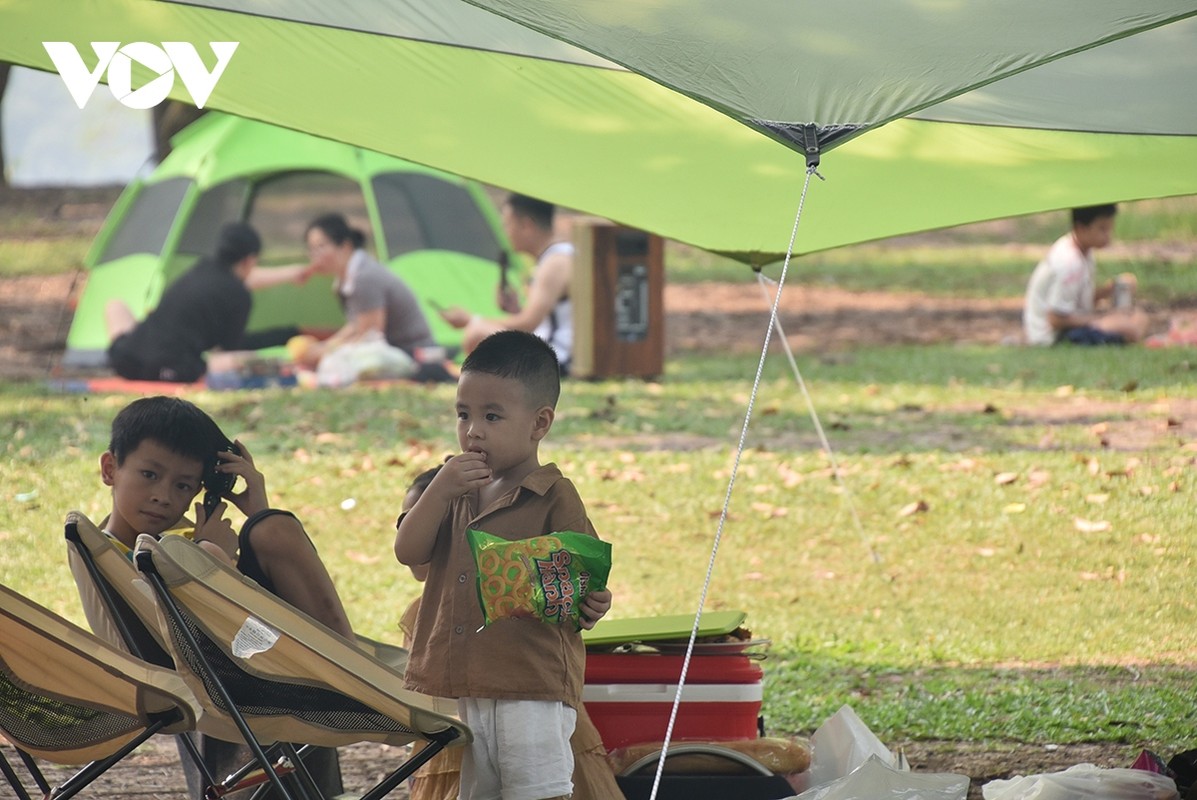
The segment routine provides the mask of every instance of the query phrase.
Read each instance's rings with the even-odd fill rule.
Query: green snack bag
[[[576,630],[580,628],[580,608],[587,594],[605,588],[611,565],[611,545],[592,536],[569,531],[513,541],[470,528],[466,536],[477,565],[477,588],[486,626],[505,618],[526,618],[553,624],[571,623]]]

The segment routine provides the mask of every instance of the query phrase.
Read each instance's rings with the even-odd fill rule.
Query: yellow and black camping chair
[[[171,669],[175,667],[161,623],[157,602],[146,578],[139,574],[132,562],[104,533],[81,512],[71,510],[66,517],[64,533],[68,546],[68,560],[89,624],[97,635],[152,663]],[[219,797],[265,780],[253,759],[218,782],[213,776],[213,769],[191,736],[182,735],[179,742],[198,772],[208,797]],[[405,668],[408,654],[405,649],[357,634],[354,641],[358,647],[401,673]],[[304,762],[312,755],[322,762],[324,780],[329,780],[328,768],[310,745],[291,752],[281,743],[269,749],[273,759],[275,749],[284,751],[275,768],[280,775],[292,773],[300,762],[295,756],[301,756]],[[236,751],[217,749],[216,763],[226,764]],[[239,732],[230,722],[226,727],[234,741],[243,741]],[[210,742],[204,749],[209,756],[213,755]],[[331,768],[340,773],[334,759]]]
[[[64,800],[84,788],[155,733],[177,733],[194,729],[201,712],[191,691],[177,673],[153,665],[124,652],[5,586],[0,585],[0,735],[19,750],[43,796]],[[59,764],[87,765],[55,789],[50,788],[33,757]],[[0,768],[21,800],[29,800],[28,792],[5,757],[0,757]]]
[[[128,557],[82,513],[73,511],[68,514],[65,525],[65,537],[68,544],[68,560],[88,622],[94,633],[111,644],[155,665],[173,671],[175,666],[159,624],[160,620],[153,592],[145,578],[139,574]],[[196,771],[187,777],[200,783],[194,790],[209,798],[217,798],[266,781],[255,760],[248,759],[237,749],[217,746],[214,765],[203,754],[213,755],[212,742],[205,745],[188,733],[178,735],[178,744]],[[312,752],[310,747],[293,749],[281,743],[270,749],[271,758],[277,758],[274,769],[280,775],[292,775]],[[406,661],[406,650],[366,640],[361,644],[372,653],[385,648],[390,659]],[[240,734],[233,725],[226,725],[218,739],[240,741]],[[227,767],[230,773],[218,778],[214,773],[214,766]],[[201,725],[199,732],[211,735],[213,731],[201,729],[211,726]],[[293,780],[305,779],[302,774]]]
[[[207,717],[234,723],[262,766],[266,764],[261,744],[286,741],[333,747],[367,741],[395,745],[423,742],[427,745],[362,795],[362,800],[375,800],[385,796],[442,748],[467,744],[472,737],[468,728],[456,718],[456,703],[404,689],[402,674],[218,561],[184,537],[166,534],[159,540],[144,535],[138,538],[134,564],[152,585],[176,669],[195,694]],[[267,774],[280,797],[290,796],[276,776]]]

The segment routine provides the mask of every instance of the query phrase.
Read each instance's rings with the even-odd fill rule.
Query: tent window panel
[[[258,184],[254,189],[248,220],[261,236],[264,260],[270,264],[306,262],[307,254],[304,236],[310,222],[326,213],[341,213],[350,225],[366,234],[366,250],[373,252],[372,228],[361,186],[358,182],[342,176],[324,172],[306,171],[287,173],[272,177]]]
[[[234,180],[212,187],[200,195],[191,213],[177,246],[178,253],[200,257],[213,255],[217,243],[220,229],[225,223],[241,220],[248,184],[243,180]]]
[[[167,237],[184,198],[192,185],[192,180],[185,178],[175,178],[143,186],[109,240],[97,263],[100,264],[134,254],[158,255],[162,253]]]
[[[497,259],[502,248],[472,194],[464,187],[433,176],[415,173],[390,173],[374,177],[373,184],[389,252],[392,257],[419,249],[440,249],[468,254],[490,261]]]

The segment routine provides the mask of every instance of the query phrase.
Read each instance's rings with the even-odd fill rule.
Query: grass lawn
[[[1095,368],[1082,373],[1068,352],[934,347],[858,350],[851,359],[802,365],[840,468],[838,481],[783,360],[769,365],[736,479],[707,607],[743,609],[755,634],[774,640],[766,666],[766,718],[773,732],[808,733],[845,701],[884,739],[1008,740],[1030,742],[1116,741],[1168,751],[1191,738],[1192,683],[1197,671],[1197,605],[1190,590],[1197,552],[1192,530],[1193,432],[1178,416],[1197,402],[1188,367],[1174,351],[1103,351]],[[545,454],[575,478],[599,530],[614,544],[616,617],[689,612],[696,608],[727,486],[754,366],[749,361],[692,356],[673,360],[663,381],[569,383]],[[451,388],[361,388],[335,392],[271,391],[201,394],[195,399],[251,447],[277,501],[305,519],[347,602],[354,624],[367,634],[397,642],[396,619],[419,589],[390,555],[394,518],[409,478],[452,450]],[[127,397],[48,395],[26,384],[0,388],[6,502],[0,508],[0,573],[4,582],[78,621],[83,620],[63,557],[60,521],[72,507],[98,520],[107,510],[95,463],[110,419]]]

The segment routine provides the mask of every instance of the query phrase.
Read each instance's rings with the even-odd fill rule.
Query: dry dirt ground
[[[961,300],[906,294],[865,294],[790,285],[783,296],[780,319],[792,345],[801,352],[817,352],[874,344],[957,342],[996,343],[1019,333],[1020,299]],[[71,302],[83,285],[81,274],[0,279],[0,380],[40,381],[60,373],[59,362],[71,316]],[[749,282],[742,284],[675,285],[666,287],[667,346],[670,353],[685,350],[758,351],[768,306],[758,285]],[[972,777],[971,798],[981,798],[979,786],[998,777],[1056,771],[1081,762],[1106,766],[1129,766],[1137,753],[1122,745],[1037,746],[946,742],[889,742],[890,747],[903,747],[912,767],[918,771],[959,773]],[[173,743],[154,739],[95,785],[85,796],[115,798],[180,798],[185,795]],[[15,203],[44,209],[44,218],[74,228],[98,227],[113,197],[104,194],[60,197],[52,193],[13,195],[0,196],[0,207],[13,208]],[[369,786],[404,756],[401,751],[379,745],[365,744],[343,749],[343,768],[348,789]],[[55,783],[70,772],[56,768],[50,772]],[[0,798],[11,796],[8,787],[0,783]],[[405,788],[391,796],[406,799]]]
[[[1060,771],[1076,764],[1089,763],[1104,767],[1129,767],[1135,756],[1124,747],[1107,745],[1077,745],[1053,747],[1008,745],[978,745],[948,742],[921,742],[904,745],[903,749],[914,771],[921,773],[946,772],[970,776],[969,800],[980,800],[982,786],[992,780]],[[81,797],[100,797],[112,799],[185,800],[186,789],[174,744],[167,737],[156,737],[95,782]],[[342,774],[347,792],[360,792],[372,786],[407,757],[406,749],[366,743],[341,749]],[[53,786],[69,777],[72,770],[55,767],[47,770],[47,778]],[[395,800],[408,800],[407,786],[401,786],[389,796]],[[0,750],[25,775],[9,747],[3,746]],[[8,785],[0,784],[0,797],[10,797]]]
[[[909,294],[854,293],[836,289],[789,286],[784,291],[779,318],[792,346],[799,352],[827,351],[860,345],[950,342],[996,343],[1019,332],[1021,311],[1019,299],[966,300]],[[0,380],[39,380],[56,373],[71,319],[71,304],[85,283],[82,273],[0,279]],[[670,352],[685,350],[754,351],[760,348],[769,307],[759,286],[750,282],[667,286],[665,291],[666,339]]]

